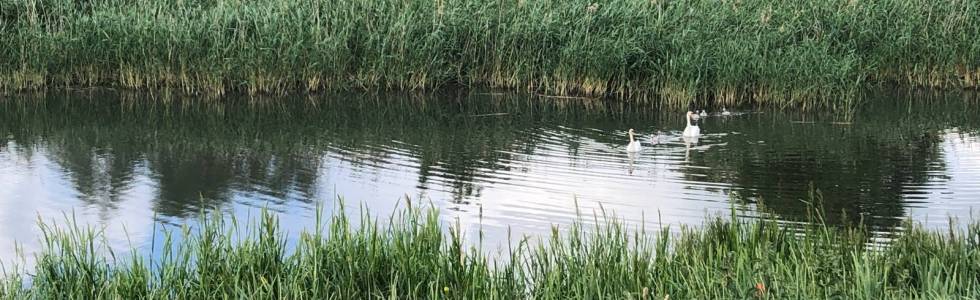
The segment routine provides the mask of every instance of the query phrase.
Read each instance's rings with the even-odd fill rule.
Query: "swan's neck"
[[[635,141],[634,139],[634,135],[633,133],[629,133],[630,141],[631,143]]]
[[[690,115],[687,115],[686,118],[687,126],[691,126]]]

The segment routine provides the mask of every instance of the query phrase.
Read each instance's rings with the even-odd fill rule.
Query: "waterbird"
[[[636,141],[634,137],[634,131],[631,127],[628,132],[630,140],[630,142],[627,147],[627,152],[638,152],[641,150],[641,146],[640,142]]]
[[[701,109],[699,115],[702,117],[707,117],[708,115],[709,114],[705,110]]]
[[[722,111],[721,115],[726,116],[727,116],[731,115],[731,112],[727,111],[727,109],[723,107],[722,110]]]
[[[658,130],[655,135],[651,136],[650,141],[651,144],[654,145],[661,143],[662,139],[661,131]]]
[[[696,137],[700,135],[700,129],[696,124],[692,126],[691,119],[697,120],[697,115],[690,111],[688,111],[686,115],[687,126],[686,126],[682,136],[689,137]]]

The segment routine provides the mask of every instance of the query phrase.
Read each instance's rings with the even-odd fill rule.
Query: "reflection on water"
[[[685,124],[683,112],[579,100],[543,100],[525,96],[476,93],[462,96],[324,96],[315,98],[254,100],[240,99],[183,100],[149,99],[130,94],[57,95],[0,100],[0,246],[21,242],[26,253],[37,249],[36,219],[60,219],[63,213],[74,214],[84,223],[105,225],[110,241],[118,246],[151,244],[161,224],[192,223],[198,212],[216,209],[245,216],[261,206],[282,213],[285,229],[294,230],[308,225],[318,202],[331,209],[337,196],[344,196],[348,209],[356,211],[362,203],[376,215],[387,215],[404,196],[430,201],[471,232],[482,226],[489,241],[505,239],[509,227],[515,234],[548,232],[550,225],[571,222],[579,211],[588,214],[601,208],[629,221],[657,224],[696,224],[708,213],[726,213],[733,204],[740,216],[758,216],[762,210],[784,219],[803,219],[811,184],[823,193],[829,221],[860,220],[877,230],[888,230],[907,218],[944,224],[947,215],[966,217],[980,198],[980,144],[978,106],[958,96],[931,96],[928,100],[908,98],[924,96],[888,96],[846,118],[830,113],[747,112],[701,118],[702,137],[695,139],[680,137]],[[627,128],[635,128],[645,145],[640,153],[626,154]],[[0,248],[0,258],[12,256],[12,247]]]

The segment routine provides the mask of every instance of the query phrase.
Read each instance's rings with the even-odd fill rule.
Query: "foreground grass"
[[[229,91],[280,93],[352,88],[427,89],[456,84],[522,89],[558,95],[617,96],[687,105],[692,98],[726,105],[744,101],[785,105],[839,105],[849,100],[857,88],[868,83],[894,83],[911,86],[977,87],[980,75],[980,1],[879,0],[859,1],[686,0],[668,1],[632,0],[513,0],[328,1],[140,0],[0,0],[0,75],[0,89],[6,91],[52,87],[107,85],[134,88],[172,88],[190,92],[219,94]]]
[[[714,219],[700,228],[685,229],[679,234],[631,230],[616,221],[600,221],[595,226],[578,223],[536,243],[517,242],[499,259],[489,259],[464,245],[457,231],[443,232],[437,212],[411,209],[391,218],[386,226],[369,220],[353,225],[344,215],[334,216],[323,230],[300,234],[294,249],[287,251],[286,236],[277,229],[277,219],[267,214],[243,231],[236,231],[237,225],[214,218],[198,229],[181,233],[191,237],[176,246],[168,237],[164,252],[153,263],[138,257],[117,258],[104,248],[96,231],[74,227],[64,230],[45,227],[47,245],[26,283],[24,277],[9,277],[0,283],[0,298],[75,299],[224,299],[229,298],[340,299],[388,298],[421,299],[727,299],[740,298],[947,299],[980,297],[980,227],[975,224],[963,231],[932,232],[913,226],[883,249],[871,249],[863,231],[817,225],[792,230],[771,220]]]

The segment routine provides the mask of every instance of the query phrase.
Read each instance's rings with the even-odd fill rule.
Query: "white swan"
[[[633,129],[629,129],[628,133],[630,138],[630,142],[627,147],[627,152],[639,152],[641,149],[641,144],[640,142],[635,140],[634,135],[634,131]]]
[[[722,110],[722,111],[721,115],[726,116],[727,116],[731,115],[731,112],[727,111],[727,109],[723,107]]]
[[[688,111],[685,117],[687,122],[687,125],[683,133],[683,136],[688,137],[695,137],[700,136],[700,130],[698,126],[697,125],[693,125],[691,124],[691,120],[694,116],[698,116],[697,115],[690,111]]]

